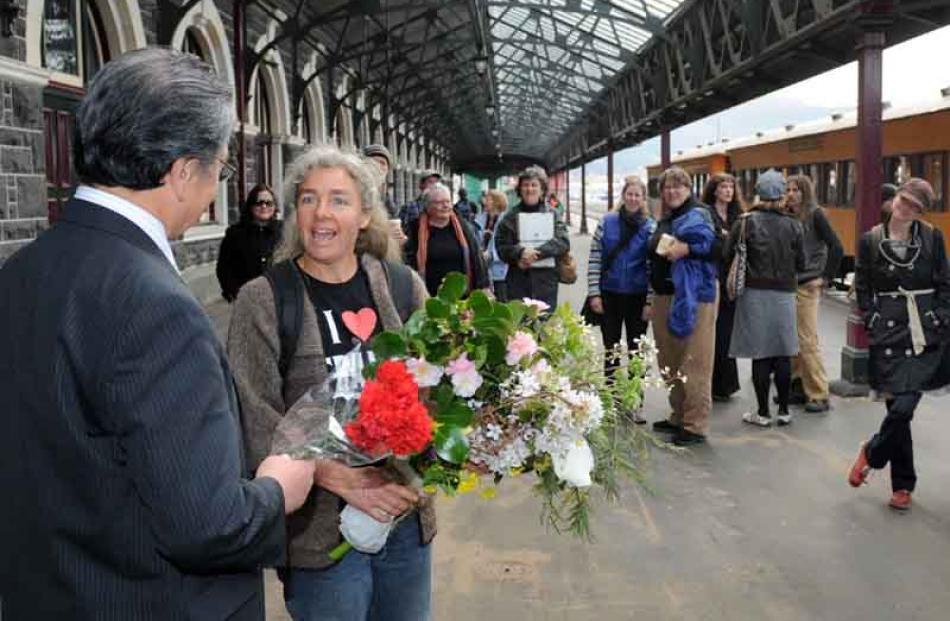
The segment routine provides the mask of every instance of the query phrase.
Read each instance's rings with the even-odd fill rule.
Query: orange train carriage
[[[736,176],[743,195],[750,200],[758,174],[772,167],[787,174],[808,174],[814,182],[818,200],[843,243],[847,257],[842,266],[843,272],[852,271],[855,242],[855,210],[853,205],[855,185],[856,118],[851,115],[832,115],[830,121],[812,122],[769,132],[761,132],[750,138],[708,145],[689,152],[678,152],[672,162],[686,169],[694,179],[694,191],[699,196],[709,175],[726,170]],[[945,240],[949,242],[950,214],[946,189],[950,183],[950,96],[938,103],[906,109],[886,109],[883,116],[883,180],[897,184],[912,176],[925,178],[933,185],[937,198],[935,209],[923,217],[944,231]],[[662,169],[658,165],[648,167],[649,178],[654,181]]]

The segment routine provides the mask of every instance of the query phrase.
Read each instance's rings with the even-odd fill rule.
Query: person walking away
[[[493,189],[487,191],[484,202],[486,217],[485,231],[484,236],[485,260],[489,274],[492,290],[496,299],[501,302],[508,301],[506,285],[506,279],[509,266],[499,257],[495,242],[495,235],[497,228],[497,224],[508,208],[507,195],[499,190]]]
[[[301,506],[313,483],[314,463],[262,452],[249,469],[242,450],[239,407],[228,362],[209,318],[181,278],[168,239],[176,239],[199,220],[234,169],[227,162],[227,146],[235,125],[232,92],[211,67],[192,55],[161,47],[128,52],[103,65],[91,82],[75,116],[74,163],[80,184],[57,225],[8,259],[0,271],[0,371],[0,472],[5,496],[0,508],[0,590],[3,619],[39,621],[166,621],[170,619],[264,621],[262,567],[283,565],[286,546],[285,514]]]
[[[570,251],[570,242],[566,227],[553,210],[545,204],[543,198],[547,189],[547,176],[544,170],[537,166],[530,166],[519,174],[517,190],[520,201],[503,216],[496,227],[495,244],[499,257],[509,265],[506,281],[508,299],[530,298],[546,302],[553,311],[557,304],[559,279],[556,267],[535,267],[536,262],[548,259],[556,260]],[[519,217],[521,213],[531,214],[536,213],[549,214],[554,221],[554,237],[538,247],[528,247],[521,244],[519,234]]]
[[[717,276],[723,243],[716,237],[710,212],[691,195],[692,181],[686,171],[678,167],[670,167],[657,178],[661,196],[661,218],[650,240],[648,250],[650,285],[653,292],[652,321],[660,369],[666,369],[673,384],[668,398],[672,411],[669,418],[653,423],[654,431],[672,434],[675,445],[684,446],[705,443],[708,435],[718,289]],[[673,379],[680,376],[685,377],[685,381]]]
[[[720,291],[716,325],[715,351],[712,382],[712,401],[726,402],[740,389],[736,360],[728,356],[735,311],[735,302],[727,295],[726,286],[729,264],[723,259],[719,264],[718,274]],[[744,211],[734,177],[726,173],[715,173],[709,180],[704,189],[702,202],[709,207],[717,237],[724,243],[732,226]]]
[[[374,163],[380,173],[380,179],[379,194],[388,217],[389,221],[390,235],[398,247],[402,246],[406,241],[407,237],[402,229],[402,223],[399,217],[399,212],[389,192],[388,176],[391,169],[391,155],[389,151],[384,145],[376,144],[369,144],[362,149],[363,156]]]
[[[798,283],[796,294],[796,321],[800,353],[793,360],[790,404],[796,402],[796,384],[806,411],[813,413],[829,411],[829,385],[821,354],[818,330],[818,314],[822,291],[828,286],[836,276],[843,253],[843,246],[816,200],[811,179],[805,175],[792,175],[787,179],[786,206],[790,213],[802,224],[804,236],[805,268],[797,277]]]
[[[478,212],[476,204],[468,200],[467,190],[464,188],[460,188],[458,192],[459,199],[454,206],[455,213],[466,222],[470,225],[474,225],[476,216]]]
[[[755,189],[758,199],[750,212],[740,217],[731,230],[724,256],[729,263],[735,257],[740,240],[745,242],[746,251],[745,286],[737,299],[729,355],[734,358],[752,358],[752,380],[757,402],[757,412],[745,412],[742,416],[743,422],[763,427],[771,426],[772,420],[769,408],[769,392],[773,377],[778,397],[778,425],[791,424],[788,400],[791,377],[791,357],[798,353],[795,296],[798,275],[806,265],[802,225],[785,211],[786,182],[780,172],[770,169],[758,177]]]
[[[238,291],[242,285],[263,273],[269,264],[274,250],[280,238],[280,222],[277,216],[279,211],[273,191],[265,184],[257,184],[249,192],[241,212],[239,221],[227,229],[219,251],[216,267],[216,273],[221,289],[223,298],[230,303],[235,299]]]
[[[855,291],[869,339],[869,384],[876,398],[885,402],[886,414],[877,433],[861,445],[848,475],[848,482],[856,488],[866,481],[871,469],[881,469],[890,464],[892,494],[889,505],[896,510],[909,510],[917,479],[914,462],[911,422],[923,392],[944,387],[950,382],[950,349],[947,344],[950,321],[950,276],[942,232],[922,220],[921,216],[935,206],[936,198],[932,187],[924,179],[912,178],[902,184],[892,202],[889,220],[872,228],[859,240],[855,282]]]
[[[385,261],[392,243],[383,210],[378,207],[376,174],[365,160],[334,145],[320,145],[300,154],[287,168],[284,203],[290,211],[271,276],[277,282],[278,269],[290,276],[291,296],[264,276],[243,287],[235,304],[228,336],[228,347],[245,418],[244,436],[251,463],[326,424],[336,398],[357,396],[363,388],[363,369],[372,359],[369,344],[382,330],[398,330],[414,310],[422,307],[427,296],[421,279],[404,265]],[[431,583],[431,545],[436,529],[432,500],[402,483],[392,470],[375,466],[352,468],[331,459],[317,459],[315,486],[301,510],[288,520],[288,560],[278,574],[283,584],[285,603],[295,621],[427,621],[430,617]],[[378,555],[352,550],[341,561],[333,562],[328,553],[341,543],[340,512],[349,503],[381,523],[410,512],[395,528]],[[332,372],[331,393],[323,407],[291,408],[307,390],[323,385]],[[278,298],[285,304],[295,299],[300,319],[295,339],[288,341],[277,307]]]
[[[423,278],[430,295],[435,296],[445,276],[453,271],[465,274],[468,285],[467,292],[477,289],[487,289],[489,285],[479,241],[467,221],[457,215],[452,206],[450,189],[441,184],[435,184],[423,193],[424,210],[415,227],[410,230],[408,240],[404,248],[406,265],[417,271]]]
[[[605,350],[604,357],[605,371],[609,377],[620,362],[615,348],[620,342],[622,331],[626,329],[627,352],[635,352],[638,347],[637,341],[646,333],[649,317],[647,258],[648,243],[657,224],[650,216],[646,200],[646,186],[638,177],[632,176],[625,179],[621,194],[622,200],[619,210],[605,214],[598,224],[593,236],[588,263],[588,302],[592,311],[603,316],[600,326]],[[634,422],[644,424],[645,420],[639,410],[632,413]]]

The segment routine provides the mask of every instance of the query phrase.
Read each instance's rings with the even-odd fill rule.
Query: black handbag
[[[585,301],[580,312],[582,318],[588,325],[595,326],[601,326],[604,318],[604,314],[594,312],[591,307],[590,302],[590,296]]]

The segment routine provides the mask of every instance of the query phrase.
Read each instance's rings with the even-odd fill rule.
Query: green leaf
[[[449,304],[448,304],[440,298],[429,298],[426,302],[426,312],[430,318],[435,318],[444,319],[449,317],[451,308]]]
[[[444,279],[437,293],[437,297],[444,302],[452,303],[461,299],[467,288],[467,280],[465,276],[458,272],[450,272]]]
[[[435,418],[437,422],[450,426],[464,428],[470,425],[474,417],[474,412],[462,400],[454,400],[445,407],[438,408]]]
[[[475,317],[485,317],[493,315],[493,303],[484,292],[480,290],[477,290],[472,292],[469,298],[469,304],[474,313]]]
[[[446,364],[448,362],[448,358],[452,352],[452,347],[450,343],[445,341],[438,341],[434,342],[430,342],[428,349],[428,356],[427,360],[433,364],[442,365]]]
[[[410,336],[417,336],[425,323],[426,319],[426,311],[422,309],[418,309],[412,313],[412,314],[404,326],[406,333]]]
[[[512,314],[512,321],[516,324],[520,323],[524,317],[527,311],[527,307],[522,301],[517,300],[506,303],[508,304],[506,305]]]
[[[500,364],[503,362],[506,354],[506,341],[502,337],[495,335],[489,335],[485,337],[485,343],[487,347],[487,363],[492,366]]]
[[[469,444],[466,436],[462,428],[450,425],[446,425],[439,428],[435,435],[434,444],[438,456],[444,460],[454,464],[463,464],[467,458],[469,451]]]
[[[441,383],[440,384],[435,391],[435,396],[437,407],[440,410],[448,407],[454,398],[454,393],[452,388],[449,384]]]
[[[406,344],[404,338],[397,332],[386,331],[373,338],[372,349],[378,358],[383,359],[387,359],[406,355]]]
[[[508,322],[502,319],[495,317],[486,317],[473,320],[473,326],[479,333],[494,334],[504,337],[511,331],[512,325]]]
[[[493,315],[498,318],[508,321],[514,322],[514,316],[512,311],[508,304],[497,303],[493,305]]]

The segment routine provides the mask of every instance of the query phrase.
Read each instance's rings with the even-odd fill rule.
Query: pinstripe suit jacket
[[[137,226],[101,206],[74,200],[68,205],[61,222],[10,259],[0,270],[0,491],[0,603],[3,621],[76,620],[175,620],[264,619],[260,566],[282,563],[286,544],[282,493],[275,480],[244,480],[238,407],[228,366],[209,319],[156,245]]]

